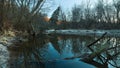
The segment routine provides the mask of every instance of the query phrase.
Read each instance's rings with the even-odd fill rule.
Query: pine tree
[[[50,23],[52,28],[56,28],[57,24],[56,21],[57,23],[59,15],[60,9],[60,7],[58,7],[53,13],[50,19]]]

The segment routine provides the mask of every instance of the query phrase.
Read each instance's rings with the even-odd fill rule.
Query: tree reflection
[[[51,37],[41,38],[33,39],[30,41],[18,44],[15,45],[17,46],[13,46],[9,47],[10,54],[10,58],[11,57],[9,61],[10,65],[9,65],[10,67],[14,65],[18,67],[19,68],[27,68],[25,67],[34,68],[46,68],[45,62],[50,60],[51,63],[48,63],[54,65],[52,62],[56,60],[68,60],[78,58],[80,58],[80,61],[82,61],[93,65],[100,68],[100,67],[105,68],[109,68],[109,66],[116,67],[120,67],[120,63],[119,59],[120,55],[120,38],[112,37],[105,37],[98,41],[94,44],[90,46],[90,48],[87,47],[87,45],[95,41],[99,37],[84,37],[68,36],[53,36],[55,37]],[[52,57],[52,58],[50,57],[51,55]],[[47,58],[48,56],[49,58],[49,59]],[[55,64],[57,63],[55,62],[54,62]]]
[[[34,68],[32,67],[36,68],[38,67],[38,66],[43,68],[44,66],[44,64],[40,61],[42,61],[42,57],[41,59],[42,55],[40,53],[40,49],[39,48],[45,47],[44,44],[45,44],[45,40],[43,39],[37,38],[39,39],[34,39],[27,42],[22,43],[18,44],[17,44],[14,46],[9,47],[10,55],[10,61],[9,59],[10,66],[9,64],[10,68],[17,68],[15,67],[20,68]]]

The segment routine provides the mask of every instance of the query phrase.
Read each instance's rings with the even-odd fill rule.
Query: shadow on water
[[[91,51],[86,45],[90,44],[92,42],[98,38],[96,37],[89,37],[71,36],[51,36],[49,37],[41,37],[30,40],[30,41],[17,44],[16,44],[13,46],[9,47],[10,56],[9,61],[9,67],[12,68],[96,68],[94,67],[103,68],[116,68],[120,66],[120,60],[119,62],[120,57],[119,52],[120,54],[119,47],[115,47],[115,46],[119,46],[120,42],[118,41],[120,40],[119,38],[104,38],[92,46],[90,47],[95,51]],[[87,58],[90,56],[95,52],[99,51],[103,46],[107,46],[109,50],[106,50],[102,52],[93,58]],[[109,41],[107,40],[109,39]],[[110,48],[112,49],[109,49]]]
[[[9,47],[10,55],[10,61],[9,59],[10,63],[10,67],[13,68],[13,67],[17,68],[15,67],[22,68],[27,68],[31,67],[31,68],[33,67],[29,66],[35,62],[38,62],[36,63],[35,64],[35,65],[31,65],[34,66],[36,66],[36,65],[37,63],[37,65],[37,67],[39,63],[41,67],[42,65],[44,67],[43,63],[41,62],[42,58],[40,57],[42,57],[40,53],[39,55],[40,51],[40,49],[38,49],[44,47],[45,41],[40,39],[33,39],[27,42],[16,44],[15,46]]]

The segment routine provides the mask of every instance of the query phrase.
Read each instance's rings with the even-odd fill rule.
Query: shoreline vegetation
[[[108,33],[104,36],[107,37],[120,37],[120,30],[88,30],[84,29],[84,30],[75,29],[57,30],[52,29],[50,30],[46,30],[34,36],[29,34],[30,33],[24,32],[22,32],[18,31],[17,33],[12,31],[9,31],[5,33],[0,35],[0,44],[2,44],[6,46],[12,45],[14,43],[19,43],[27,41],[31,38],[33,38],[38,35],[57,35],[55,34],[60,35],[69,35],[67,36],[72,35],[70,36],[74,35],[73,36],[75,35],[80,36],[93,36],[97,37],[101,36],[105,33]]]
[[[11,45],[16,44],[14,43],[19,43],[23,42],[28,41],[29,37],[29,34],[25,32],[22,32],[18,31],[17,33],[14,31],[6,31],[6,32],[2,34],[1,32],[0,39],[0,44],[4,46],[9,47]]]

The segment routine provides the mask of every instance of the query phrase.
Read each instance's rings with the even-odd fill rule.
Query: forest
[[[62,10],[61,6],[58,6],[56,10],[53,13],[50,19],[46,21],[45,18],[46,16],[47,18],[47,14],[43,13],[41,13],[48,10],[45,10],[51,7],[49,6],[47,7],[41,12],[42,8],[46,2],[48,3],[50,2],[46,0],[0,0],[0,30],[3,34],[4,33],[8,31],[19,32],[19,31],[23,32],[27,32],[29,34],[36,34],[42,31],[50,29],[85,29],[100,29],[107,30],[116,29],[120,29],[119,24],[120,26],[120,1],[118,0],[113,0],[113,3],[111,4],[107,3],[103,0],[98,0],[98,3],[95,4],[95,7],[91,7],[90,0],[87,0],[86,4],[84,6],[83,4],[79,5],[75,5],[71,8],[73,9],[67,13],[66,13]]]

